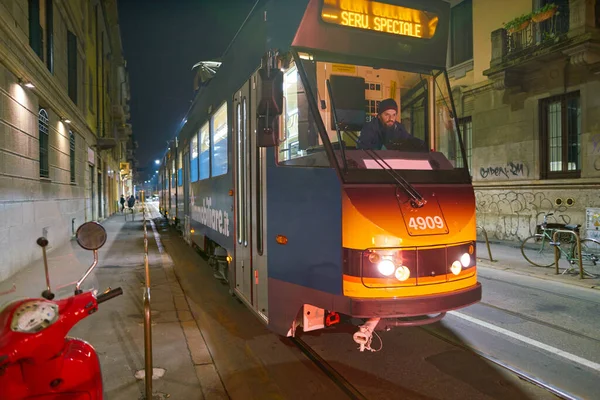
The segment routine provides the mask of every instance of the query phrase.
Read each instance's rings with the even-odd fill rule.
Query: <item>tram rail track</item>
[[[524,320],[530,322],[563,332],[564,333],[584,339],[596,342],[600,344],[600,339],[596,338],[580,332],[567,328],[561,326],[556,324],[544,321],[537,318],[531,317],[519,312],[514,311],[488,303],[484,302],[477,303],[482,306],[503,312],[512,316],[514,316]]]
[[[524,371],[498,359],[466,345],[455,341],[445,336],[433,331],[426,326],[419,327],[430,335],[463,350],[470,352],[481,358],[509,371],[519,378],[543,389],[554,395],[558,398],[566,400],[581,400],[579,397],[575,396]],[[349,381],[344,377],[304,341],[296,337],[288,339],[325,374],[351,399],[367,400],[367,398]]]
[[[546,390],[561,399],[570,400],[581,400],[580,398],[558,388],[524,371],[498,359],[466,345],[455,341],[445,336],[433,331],[425,326],[419,327],[430,335],[452,345],[474,354],[481,358],[509,371],[521,379]]]
[[[297,337],[288,339],[323,372],[351,399],[360,400],[367,400],[367,398],[351,383],[338,372],[324,359],[305,342]]]

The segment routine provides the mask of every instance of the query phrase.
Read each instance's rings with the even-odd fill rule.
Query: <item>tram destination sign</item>
[[[324,0],[321,12],[321,18],[327,23],[397,35],[428,39],[434,36],[438,22],[438,17],[431,12],[367,0]]]

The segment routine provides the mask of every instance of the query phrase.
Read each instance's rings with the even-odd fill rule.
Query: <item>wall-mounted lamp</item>
[[[35,88],[35,85],[33,83],[29,81],[25,81],[19,78],[18,81],[19,85],[29,88]]]
[[[71,122],[71,120],[67,118],[61,118],[61,120],[63,123],[70,124]]]

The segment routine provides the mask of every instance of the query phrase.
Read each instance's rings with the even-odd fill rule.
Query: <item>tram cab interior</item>
[[[299,57],[311,81],[322,121],[339,163],[343,164],[343,157],[349,169],[381,169],[388,166],[393,169],[450,170],[465,166],[461,145],[453,118],[452,105],[445,73],[441,70],[417,71],[338,63],[317,60],[310,54],[300,52]],[[278,157],[279,164],[300,166],[329,167],[330,163],[324,150],[324,146],[308,104],[307,94],[299,75],[296,63],[291,59],[283,69],[283,91],[284,103],[279,140]],[[388,144],[384,150],[376,150],[375,154],[384,159],[387,165],[375,162],[357,143],[363,126],[376,117],[379,103],[386,98],[393,98],[398,106],[397,119],[416,140]],[[341,146],[344,150],[344,155],[339,151]]]

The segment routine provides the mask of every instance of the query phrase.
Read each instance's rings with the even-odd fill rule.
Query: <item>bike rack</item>
[[[152,391],[153,359],[152,361],[152,339],[151,318],[150,295],[150,276],[148,254],[148,242],[146,222],[146,209],[144,203],[142,207],[143,211],[144,246],[145,285],[144,292],[144,340],[145,362],[145,387],[146,399],[149,400],[153,398]]]
[[[490,261],[492,262],[496,262],[499,260],[495,260],[493,259],[491,250],[488,237],[487,232],[484,227],[480,226],[475,227],[481,229],[484,235],[485,240],[489,256]]]
[[[565,233],[573,235],[575,237],[578,254],[578,260],[580,275],[580,279],[584,279],[584,272],[582,264],[581,249],[581,243],[579,235],[575,231],[567,230],[555,230],[552,239],[554,244],[555,266],[555,274],[559,274],[559,259],[560,253],[558,247],[561,244],[557,244],[557,234],[561,233]],[[571,269],[573,268],[567,268],[563,273]]]

